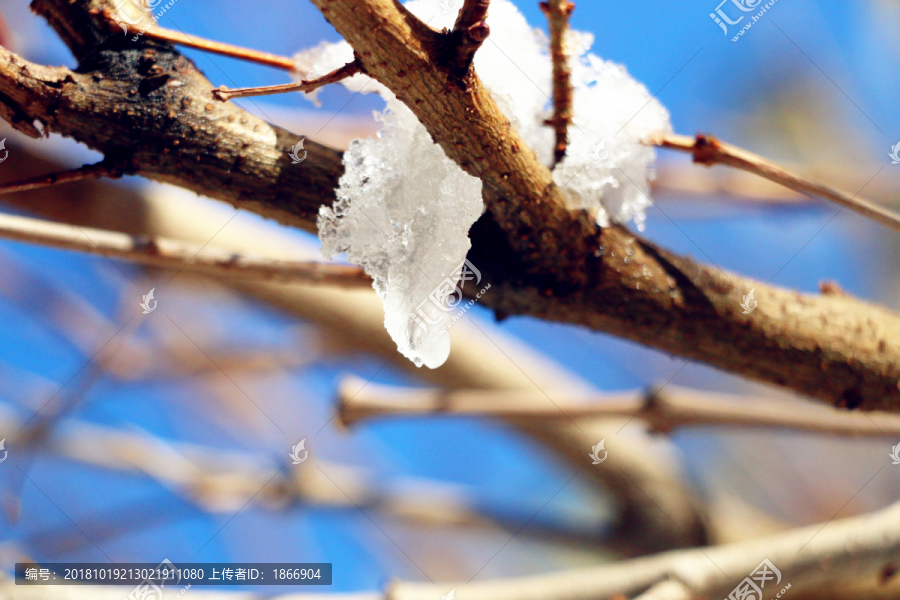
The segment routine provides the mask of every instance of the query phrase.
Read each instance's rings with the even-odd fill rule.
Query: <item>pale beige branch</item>
[[[676,580],[689,590],[691,599],[718,600],[727,597],[737,584],[750,575],[767,558],[782,574],[781,581],[769,580],[764,589],[766,598],[773,597],[789,584],[788,598],[814,598],[826,591],[829,598],[880,598],[897,598],[898,589],[895,565],[900,558],[900,503],[878,512],[810,526],[755,541],[720,546],[674,551],[634,560],[549,574],[472,583],[452,582],[433,584],[398,582],[389,588],[387,600],[416,600],[439,597],[455,587],[458,600],[593,600],[610,598],[620,594],[630,597],[644,592],[665,581]],[[845,585],[853,588],[853,593],[837,593]],[[649,598],[671,598],[657,595]]]
[[[698,135],[694,138],[682,135],[660,133],[648,139],[647,143],[661,147],[692,153],[694,162],[710,166],[717,164],[722,164],[750,172],[803,194],[824,199],[850,209],[896,231],[900,231],[900,215],[861,197],[857,194],[849,194],[790,171],[765,158],[707,135]]]
[[[0,237],[8,239],[117,258],[155,267],[179,270],[183,268],[215,277],[314,283],[360,288],[371,288],[371,280],[359,267],[325,263],[284,261],[239,255],[211,247],[200,246],[160,237],[142,238],[116,232],[57,223],[19,216],[0,214]]]
[[[85,464],[111,470],[141,473],[153,479],[172,492],[208,511],[229,513],[239,509],[251,498],[267,509],[278,510],[293,502],[304,502],[313,505],[353,509],[370,508],[420,525],[473,527],[481,530],[506,527],[514,531],[521,523],[499,511],[486,511],[478,507],[477,499],[466,487],[424,478],[396,477],[387,481],[369,469],[325,460],[318,456],[316,447],[309,447],[309,457],[297,466],[290,463],[288,445],[284,451],[284,468],[266,457],[194,444],[169,441],[141,431],[126,431],[65,418],[55,423],[54,434],[35,439],[26,427],[21,434],[8,435],[6,447],[13,466],[27,450],[49,452]],[[19,421],[0,412],[0,431],[15,431],[22,425]],[[573,539],[576,532],[538,527],[538,534]]]
[[[853,436],[900,435],[900,417],[894,414],[850,412],[812,403],[748,397],[690,389],[669,385],[660,390],[634,391],[600,394],[575,394],[551,391],[555,403],[546,403],[546,396],[540,391],[435,390],[392,387],[374,384],[363,385],[357,378],[346,378],[339,389],[340,415],[343,423],[348,426],[363,420],[379,417],[446,415],[492,417],[541,422],[565,422],[571,419],[636,418],[646,422],[653,431],[668,432],[676,428],[695,426],[724,426],[782,428],[819,433]]]
[[[690,589],[681,582],[674,580],[666,580],[655,585],[639,596],[633,600],[691,600],[692,596]]]

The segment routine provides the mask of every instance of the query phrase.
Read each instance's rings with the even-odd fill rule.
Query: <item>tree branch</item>
[[[276,94],[292,92],[310,92],[325,85],[338,82],[353,75],[364,72],[359,62],[355,60],[319,78],[292,83],[270,86],[232,89],[222,86],[213,91],[214,97],[221,101],[226,101],[234,98]]]
[[[325,263],[282,261],[244,256],[203,246],[198,246],[160,237],[142,238],[121,233],[89,228],[85,228],[18,216],[0,214],[0,237],[14,240],[106,256],[108,258],[120,258],[151,266],[176,270],[186,269],[217,277],[328,284],[354,288],[371,288],[371,280],[362,269],[354,266]]]
[[[7,194],[40,189],[61,184],[95,178],[116,178],[121,176],[122,172],[102,162],[83,166],[71,170],[34,177],[8,183],[0,184],[0,194]]]
[[[157,26],[147,29],[138,28],[123,21],[116,22],[113,17],[114,11],[109,7],[104,7],[103,14],[110,22],[111,29],[117,31],[115,27],[120,26],[126,28],[128,33],[141,35],[151,39],[189,47],[272,67],[292,71],[296,67],[293,59],[265,52],[210,40]]]
[[[772,585],[772,596],[788,584],[805,598],[816,597],[817,593],[829,592],[829,597],[863,598],[889,592],[887,586],[895,570],[892,566],[900,557],[900,503],[879,512],[799,529],[767,538],[734,544],[696,549],[674,551],[639,559],[551,574],[474,583],[454,583],[428,584],[397,582],[388,589],[387,600],[414,600],[438,597],[454,587],[462,600],[524,600],[552,598],[556,600],[589,600],[614,597],[619,593],[632,598],[670,579],[679,582],[690,591],[688,598],[725,598],[743,578],[750,576],[765,558],[783,573],[777,588],[771,579],[764,589],[767,598]],[[684,598],[684,596],[660,596],[660,585],[649,598]],[[856,587],[855,593],[843,595],[837,589],[846,586]],[[895,597],[897,588],[892,585],[893,594],[878,597]]]
[[[47,18],[82,62],[78,73],[62,67],[44,67],[30,63],[0,47],[0,106],[5,114],[17,115],[12,124],[37,131],[31,123],[39,120],[48,131],[71,137],[104,154],[106,161],[127,165],[130,172],[161,182],[174,184],[308,231],[315,231],[315,221],[323,198],[332,197],[336,182],[343,170],[340,153],[308,139],[306,143],[307,160],[296,166],[287,154],[301,136],[264,122],[233,104],[213,101],[211,85],[191,62],[166,43],[141,39],[134,43],[108,32],[108,23],[99,11],[104,5],[98,0],[81,0],[73,4],[46,0],[36,0],[32,7]]]
[[[619,225],[599,230],[586,214],[567,210],[547,168],[535,158],[472,72],[463,81],[440,61],[443,35],[426,27],[391,0],[313,0],[354,47],[366,72],[392,89],[409,106],[450,158],[483,181],[487,212],[470,232],[474,245],[469,257],[493,288],[481,301],[501,315],[523,315],[587,326],[748,377],[780,385],[846,407],[900,412],[900,316],[846,297],[802,295],[739,277],[664,251]],[[48,130],[70,136],[108,155],[128,158],[134,173],[186,188],[311,231],[320,205],[331,200],[343,169],[339,152],[308,141],[309,158],[300,165],[291,165],[286,153],[298,137],[259,120],[230,103],[211,103],[212,86],[170,46],[154,40],[111,39],[101,13],[103,0],[34,0],[34,9],[46,17],[82,63],[78,72],[36,66],[0,49],[0,86],[5,114],[22,129],[39,119]],[[741,297],[755,287],[759,308],[747,315],[740,309]],[[378,36],[371,36],[371,23],[379,23]]]
[[[694,162],[708,166],[719,164],[726,165],[752,173],[808,196],[821,198],[838,204],[874,220],[896,231],[900,231],[900,215],[886,209],[872,202],[859,197],[859,193],[852,195],[794,173],[762,157],[735,146],[722,142],[711,136],[699,134],[694,138],[687,136],[672,134],[659,134],[647,141],[652,145],[692,153]]]
[[[696,426],[729,426],[783,428],[819,433],[855,436],[900,435],[900,417],[892,414],[873,414],[851,413],[810,403],[794,403],[693,390],[670,385],[661,390],[637,391],[591,395],[553,392],[553,404],[539,391],[440,390],[391,387],[363,382],[351,377],[344,380],[339,388],[340,418],[347,427],[371,418],[447,415],[507,418],[515,421],[564,422],[571,419],[636,418],[646,422],[653,431],[667,433],[676,428]]]
[[[571,70],[568,63],[569,55],[565,39],[568,31],[569,18],[576,5],[566,0],[550,0],[540,3],[541,8],[547,17],[550,34],[550,49],[553,68],[553,94],[554,116],[545,123],[554,127],[556,136],[556,141],[554,149],[554,165],[561,161],[565,156],[568,142],[568,128],[572,119],[572,99],[574,90],[571,81]]]

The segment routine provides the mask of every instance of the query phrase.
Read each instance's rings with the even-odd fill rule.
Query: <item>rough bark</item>
[[[587,326],[759,380],[778,384],[843,407],[900,411],[900,318],[893,313],[844,296],[807,296],[745,279],[667,252],[620,226],[598,229],[585,214],[568,211],[548,171],[516,134],[471,69],[462,77],[444,58],[450,35],[432,31],[391,0],[313,0],[354,47],[365,70],[394,91],[410,107],[451,159],[484,182],[487,213],[473,228],[471,258],[493,285],[482,301],[500,316],[523,315]],[[330,202],[342,168],[338,151],[307,141],[308,159],[300,165],[291,165],[285,152],[300,138],[249,115],[236,106],[212,101],[212,87],[190,62],[165,43],[142,39],[134,43],[109,31],[101,13],[103,0],[35,0],[33,7],[52,24],[80,61],[78,72],[32,65],[5,51],[0,52],[0,99],[5,117],[24,132],[35,133],[32,122],[39,119],[48,131],[70,136],[104,153],[108,161],[130,172],[172,183],[305,229],[311,229],[319,205]],[[739,302],[754,287],[759,308],[744,315]]]

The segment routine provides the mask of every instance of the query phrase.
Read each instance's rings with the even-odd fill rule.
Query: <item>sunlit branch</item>
[[[725,426],[783,428],[819,433],[854,436],[900,435],[900,417],[892,414],[850,412],[810,403],[745,397],[694,390],[668,385],[660,390],[622,392],[597,395],[576,395],[569,393],[552,393],[552,404],[541,391],[516,392],[471,390],[445,391],[431,389],[393,388],[370,383],[364,386],[354,378],[347,378],[340,387],[341,419],[347,425],[377,417],[449,415],[491,417],[544,422],[567,421],[571,419],[636,418],[646,422],[653,431],[668,432],[677,428],[696,426]]]
[[[69,225],[14,215],[0,215],[0,237],[14,240],[123,259],[150,266],[172,269],[186,269],[218,277],[313,283],[363,288],[371,287],[371,280],[359,267],[324,263],[281,261],[239,255],[209,247],[202,247],[160,237],[144,239],[117,232]]]

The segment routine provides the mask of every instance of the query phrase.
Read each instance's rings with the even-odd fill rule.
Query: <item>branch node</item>
[[[702,164],[708,166],[715,164],[717,155],[721,150],[721,145],[714,136],[705,134],[697,134],[695,140],[693,151],[693,163]]]

